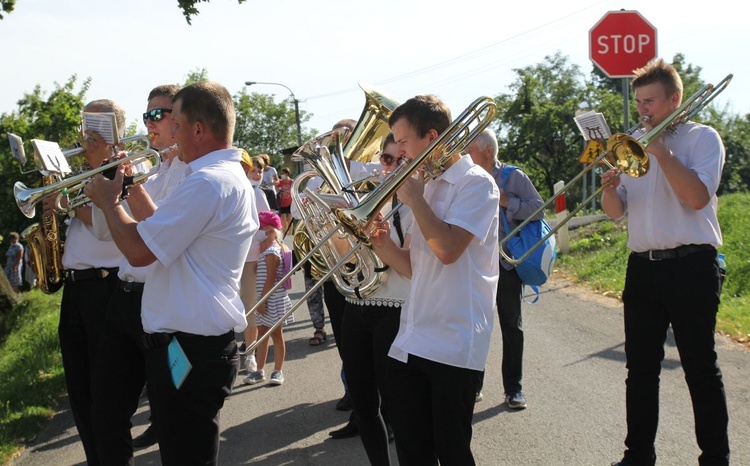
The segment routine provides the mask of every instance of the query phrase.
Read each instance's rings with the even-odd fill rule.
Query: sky
[[[536,65],[559,51],[588,76],[593,65],[589,57],[589,31],[609,10],[636,10],[657,29],[657,55],[670,61],[676,53],[683,53],[687,63],[701,67],[703,81],[717,83],[729,73],[735,74],[732,83],[715,101],[734,114],[750,114],[750,61],[746,50],[750,42],[750,31],[738,0],[684,1],[545,0],[514,2],[479,0],[382,0],[378,2],[318,2],[307,0],[248,0],[241,4],[234,0],[215,0],[197,5],[201,13],[188,26],[175,0],[79,0],[68,2],[45,0],[17,0],[16,9],[0,21],[0,56],[4,62],[0,80],[0,114],[17,111],[17,101],[38,84],[48,94],[75,74],[78,78],[77,90],[85,78],[92,78],[86,99],[112,98],[125,109],[128,123],[138,123],[138,131],[145,132],[140,116],[145,110],[149,91],[158,84],[183,83],[190,72],[207,69],[209,79],[222,83],[233,95],[241,91],[246,81],[279,83],[292,90],[302,111],[314,114],[304,127],[325,133],[339,119],[360,117],[366,98],[359,83],[371,86],[400,103],[417,94],[435,93],[450,106],[455,117],[477,97],[508,93],[516,75],[514,70]],[[247,91],[274,95],[278,102],[290,97],[288,89],[279,85],[253,85]]]

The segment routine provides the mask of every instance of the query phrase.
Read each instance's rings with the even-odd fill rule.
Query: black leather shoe
[[[341,439],[354,437],[359,435],[359,430],[357,425],[350,422],[346,424],[343,428],[333,431],[329,432],[330,436],[335,439]]]
[[[143,433],[133,439],[132,443],[134,449],[140,449],[149,447],[157,443],[157,437],[156,432],[152,424]]]
[[[351,397],[347,391],[344,396],[337,402],[336,406],[336,410],[343,411],[351,411],[353,408]]]

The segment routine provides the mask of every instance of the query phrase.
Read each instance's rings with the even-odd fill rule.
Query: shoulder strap
[[[514,171],[519,168],[511,165],[506,165],[503,169],[501,173],[501,177],[502,181],[499,187],[500,189],[504,189],[504,187],[510,175]],[[506,233],[511,231],[505,215],[505,209],[500,207],[500,213]]]
[[[499,187],[500,189],[504,189],[504,187],[508,180],[510,173],[514,171],[514,170],[518,170],[518,167],[510,165],[507,165],[503,168],[501,176],[502,180],[500,185]]]

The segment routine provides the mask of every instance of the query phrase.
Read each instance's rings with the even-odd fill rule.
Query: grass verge
[[[64,391],[65,386],[57,332],[61,293],[46,295],[37,290],[23,294],[23,300],[12,309],[13,318],[8,322],[10,330],[0,352],[0,461],[4,464],[20,452],[25,441],[32,439],[53,415],[57,397]]]
[[[719,199],[719,217],[724,243],[719,252],[725,254],[728,272],[722,293],[722,299],[717,318],[717,330],[750,347],[750,301],[747,294],[750,281],[750,218],[746,213],[746,206],[750,204],[750,194],[741,193],[724,196]],[[601,221],[570,232],[570,254],[561,255],[556,263],[557,272],[602,294],[621,298],[628,256],[626,222]]]

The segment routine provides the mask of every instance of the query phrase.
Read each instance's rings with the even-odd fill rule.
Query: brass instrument
[[[320,271],[332,270],[335,285],[344,296],[362,298],[370,295],[385,283],[387,266],[369,249],[361,249],[352,238],[339,228],[331,209],[331,205],[351,205],[346,196],[321,193],[317,194],[311,190],[305,190],[305,199],[299,195],[299,186],[316,174],[312,172],[307,172],[297,177],[292,187],[292,199],[305,219],[305,235],[312,244],[324,244],[318,254],[311,255],[311,267]],[[341,263],[340,257],[353,250],[354,254],[347,262]],[[326,234],[334,230],[337,235],[325,240]]]
[[[414,159],[391,172],[374,190],[367,194],[359,204],[350,209],[329,208],[339,226],[322,235],[305,257],[301,258],[293,268],[269,290],[247,314],[254,312],[263,303],[294,273],[315,254],[344,226],[357,241],[334,265],[329,267],[328,272],[310,289],[261,337],[246,350],[249,354],[261,342],[266,339],[313,293],[330,277],[349,262],[361,248],[372,246],[367,236],[372,230],[371,226],[386,201],[390,199],[401,184],[428,160],[431,168],[429,176],[436,177],[440,175],[448,162],[454,155],[462,153],[465,149],[493,120],[496,110],[495,102],[487,96],[474,101],[453,123],[420,154]],[[312,194],[311,200],[321,207],[328,204],[308,189],[307,194]],[[393,208],[383,220],[388,220],[399,208],[400,204]],[[342,219],[347,219],[348,224],[344,225]]]
[[[389,134],[388,117],[399,104],[371,87],[361,86],[365,94],[365,106],[353,131],[335,130],[314,138],[296,150],[291,159],[309,163],[314,169],[311,175],[305,174],[298,176],[291,190],[293,202],[303,218],[295,229],[294,247],[298,256],[306,256],[312,246],[333,229],[338,229],[335,219],[331,217],[329,202],[341,205],[342,201],[347,206],[355,206],[359,199],[359,189],[364,183],[360,180],[352,181],[344,159],[368,163],[379,150],[383,140]],[[380,260],[370,250],[356,252],[346,271],[343,266],[334,276],[335,283],[344,296],[365,296],[373,293],[385,280],[384,272],[374,272],[385,268]],[[311,272],[316,279],[322,277],[329,268],[339,262],[338,256],[354,247],[343,231],[311,258]],[[324,180],[324,187],[315,202],[309,194],[306,200],[300,195],[305,182],[317,174]]]
[[[91,201],[82,192],[71,199],[67,193],[82,191],[88,181],[96,175],[111,170],[115,170],[124,162],[137,163],[152,160],[156,161],[148,172],[136,175],[133,180],[132,185],[136,185],[144,182],[158,171],[161,162],[159,154],[154,150],[149,148],[116,160],[74,176],[69,177],[55,183],[37,188],[28,188],[20,181],[14,184],[14,196],[21,212],[29,218],[34,218],[36,204],[47,196],[57,193],[58,197],[56,204],[59,210],[63,213],[81,206]],[[63,208],[60,201],[64,197],[68,197],[67,207]]]
[[[363,198],[354,208],[336,209],[335,213],[340,224],[361,242],[369,246],[369,233],[377,214],[392,197],[401,185],[417,170],[423,170],[429,179],[433,179],[442,174],[448,161],[455,155],[463,153],[466,148],[493,120],[496,112],[496,106],[492,98],[482,97],[473,102],[466,110],[418,156],[406,163],[399,166],[383,179],[379,186]]]
[[[58,214],[53,212],[49,215],[45,215],[40,222],[35,223],[26,228],[21,234],[22,239],[27,242],[29,250],[30,264],[37,277],[40,290],[45,293],[52,294],[59,290],[63,284],[63,270],[62,259],[64,244],[61,240]],[[54,175],[43,175],[43,184],[47,186],[53,184],[56,179]]]
[[[635,178],[645,175],[648,171],[648,154],[645,147],[664,131],[674,131],[677,125],[687,122],[694,117],[710,103],[717,95],[723,91],[732,79],[733,75],[729,74],[717,85],[707,84],[688,99],[661,123],[640,137],[634,138],[631,134],[619,133],[612,136],[606,141],[606,150],[601,154],[572,179],[557,193],[548,200],[512,231],[507,234],[500,244],[500,253],[507,262],[513,265],[519,264],[525,260],[550,237],[572,218],[593,199],[601,194],[616,178],[612,178],[609,182],[604,184],[594,193],[583,201],[543,237],[526,251],[521,257],[514,259],[504,252],[504,245],[535,217],[542,212],[570,187],[602,161],[610,168],[618,168],[617,176],[624,174]]]

